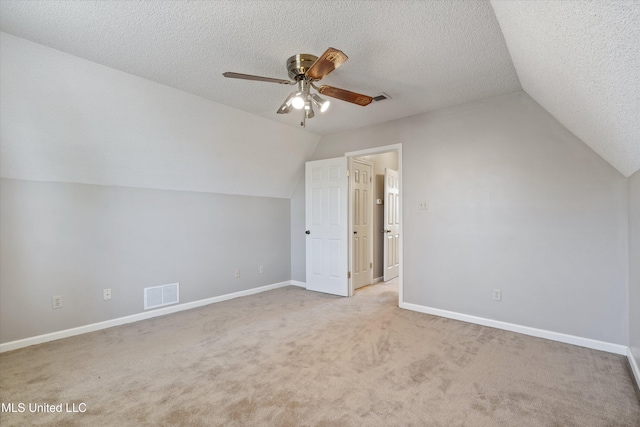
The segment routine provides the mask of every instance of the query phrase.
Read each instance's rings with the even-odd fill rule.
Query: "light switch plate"
[[[428,201],[424,200],[419,200],[418,203],[418,209],[421,210],[428,210],[429,205]]]

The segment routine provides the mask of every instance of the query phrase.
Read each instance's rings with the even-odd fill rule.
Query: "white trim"
[[[292,280],[290,281],[290,285],[295,286],[301,287],[306,289],[306,284],[307,283],[298,281]]]
[[[551,331],[534,328],[480,317],[423,306],[409,303],[401,302],[400,307],[409,310],[467,322],[528,335],[560,342],[622,355],[627,354],[627,346],[595,340]]]
[[[161,316],[207,305],[258,293],[291,285],[299,286],[299,282],[287,281],[277,283],[205,299],[139,313],[127,316],[68,329],[9,342],[0,344],[0,353],[60,339],[126,324]]]
[[[379,276],[381,277],[374,278],[372,284],[378,283],[383,281],[383,276]]]
[[[640,368],[636,362],[636,359],[633,354],[631,347],[630,346],[627,350],[627,355],[633,374],[634,374],[637,386],[640,388]]]
[[[378,154],[394,151],[400,151],[402,147],[402,143],[396,143],[398,144],[393,144],[365,149],[354,151],[344,153],[346,157],[360,157],[369,155]]]

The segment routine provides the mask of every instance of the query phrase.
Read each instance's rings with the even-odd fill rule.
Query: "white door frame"
[[[399,216],[400,194],[398,173],[396,169],[385,168],[384,177],[384,202],[383,225],[383,257],[384,261],[383,270],[383,280],[387,281],[397,277],[399,270],[399,230],[400,220]],[[394,267],[390,267],[389,263],[391,254],[393,257]],[[392,184],[389,183],[392,178]],[[392,243],[390,244],[390,238]]]
[[[400,222],[399,232],[401,237],[399,251],[399,275],[398,279],[399,283],[399,304],[403,303],[403,269],[404,265],[403,258],[403,248],[404,244],[403,233],[404,220],[403,215],[403,198],[402,159],[402,143],[389,145],[355,151],[345,153],[345,157],[350,158],[362,157],[364,156],[384,153],[394,151],[398,153],[398,161],[397,166],[399,182],[400,196],[400,204],[399,208]],[[351,270],[351,252],[352,250],[351,239],[347,239],[348,243],[349,261],[349,270]],[[349,296],[353,296],[353,284],[351,279],[349,279]],[[348,221],[349,227],[349,236],[351,236],[351,221]],[[351,203],[349,203],[349,212],[351,209]],[[349,186],[349,195],[351,190]]]

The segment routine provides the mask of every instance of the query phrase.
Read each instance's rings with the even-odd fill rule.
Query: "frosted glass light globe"
[[[292,106],[296,109],[301,109],[304,107],[305,103],[304,99],[300,96],[296,96],[292,101]]]

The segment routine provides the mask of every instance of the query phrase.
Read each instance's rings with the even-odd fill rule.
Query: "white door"
[[[384,195],[385,193],[384,206],[384,261],[383,281],[387,281],[399,276],[399,258],[400,238],[399,234],[400,224],[400,217],[399,212],[400,198],[398,172],[391,169],[385,168]]]
[[[351,162],[350,171],[352,200],[351,198],[352,214],[352,256],[351,269],[353,281],[353,289],[357,289],[372,283],[373,276],[372,255],[373,248],[372,243],[372,208],[371,208],[373,164],[363,160],[355,159]]]
[[[348,226],[347,221],[347,161],[346,157],[306,162],[305,196],[306,246],[306,286],[309,290],[344,296],[348,296],[347,262],[348,258],[347,248],[348,244],[347,235]]]

